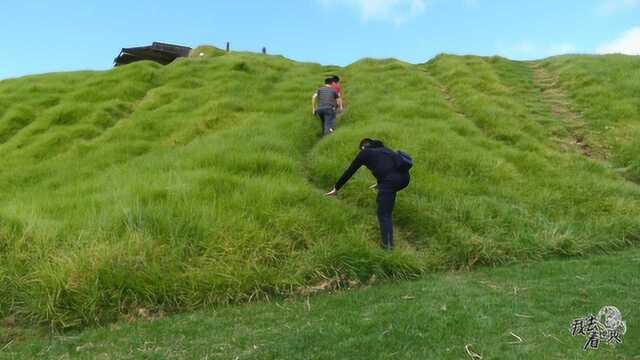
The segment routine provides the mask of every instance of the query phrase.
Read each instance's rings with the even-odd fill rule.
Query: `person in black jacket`
[[[396,193],[409,185],[410,179],[408,171],[401,171],[396,168],[395,152],[385,147],[381,141],[365,138],[360,143],[360,151],[349,167],[343,174],[337,182],[332,190],[324,195],[331,196],[336,196],[338,192],[353,175],[362,165],[366,166],[373,174],[377,180],[377,184],[372,185],[370,188],[377,188],[378,192],[376,201],[377,203],[377,213],[381,234],[383,247],[387,249],[393,249],[393,235],[392,214],[395,203]]]

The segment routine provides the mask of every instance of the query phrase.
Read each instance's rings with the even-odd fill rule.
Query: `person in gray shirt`
[[[342,101],[337,91],[331,86],[334,81],[331,77],[330,78],[325,79],[325,85],[316,91],[312,97],[312,113],[320,118],[322,127],[323,135],[327,135],[333,132],[335,128],[336,108],[343,110]]]

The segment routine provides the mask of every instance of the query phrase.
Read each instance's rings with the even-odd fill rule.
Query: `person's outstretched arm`
[[[339,96],[336,100],[339,108],[341,112],[342,111],[344,110],[343,108],[343,104],[341,96],[340,98]]]
[[[363,149],[352,162],[348,169],[346,169],[344,173],[336,183],[333,189],[329,193],[325,194],[329,196],[336,195],[338,190],[344,186],[344,185],[355,173],[364,163],[365,156],[365,152]]]
[[[313,94],[312,99],[312,114],[314,114],[315,116],[316,110],[316,106],[317,92]]]

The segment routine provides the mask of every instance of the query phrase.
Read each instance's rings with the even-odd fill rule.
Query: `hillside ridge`
[[[565,93],[560,100],[540,91],[540,80],[531,64],[495,57],[441,55],[417,66],[393,59],[363,59],[344,68],[296,62],[281,57],[232,52],[208,58],[182,59],[167,66],[141,62],[103,72],[62,73],[0,81],[0,166],[11,171],[0,172],[0,318],[12,315],[24,322],[43,323],[59,329],[114,321],[142,309],[151,312],[174,312],[288,296],[328,279],[341,279],[335,286],[378,279],[408,279],[433,271],[501,265],[530,260],[575,256],[626,248],[640,240],[640,190],[628,183],[638,165],[634,140],[626,135],[637,130],[634,92],[638,85],[617,76],[619,69],[633,69],[636,60],[623,57],[555,57],[538,63]],[[390,148],[402,148],[416,160],[410,187],[399,194],[394,216],[400,248],[387,253],[379,248],[371,174],[359,170],[337,200],[323,197],[356,154],[360,138],[381,138]],[[333,135],[320,139],[318,121],[309,112],[310,97],[327,73],[340,73],[348,105]],[[580,109],[583,133],[592,149],[605,149],[613,166],[630,168],[622,175],[553,140],[571,133],[557,115],[573,116]],[[624,91],[615,100],[608,96],[612,91],[594,87],[614,77]],[[551,102],[557,100],[567,105],[560,113]],[[584,88],[597,107],[585,102]],[[607,60],[610,66],[593,65]]]

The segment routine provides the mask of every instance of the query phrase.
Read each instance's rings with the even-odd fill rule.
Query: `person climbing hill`
[[[343,109],[346,105],[344,94],[344,93],[340,84],[341,79],[340,78],[340,77],[336,75],[332,75],[330,78],[334,81],[331,85],[333,89],[337,92],[340,97],[343,107]]]
[[[330,77],[333,81],[331,85],[331,87],[338,93],[344,104],[344,98],[342,90],[340,83],[340,77],[336,75],[333,75]]]
[[[366,138],[360,141],[360,151],[349,167],[338,180],[332,190],[324,195],[329,196],[336,196],[338,192],[363,164],[373,173],[378,182],[369,188],[378,189],[377,200],[377,215],[380,227],[382,246],[389,250],[393,248],[393,233],[392,214],[396,198],[396,193],[409,185],[410,181],[409,169],[412,165],[412,159],[406,154],[400,151],[396,152],[385,147],[382,141]]]
[[[342,101],[337,91],[331,86],[334,81],[331,77],[330,78],[325,79],[325,85],[317,90],[312,97],[312,113],[320,118],[322,127],[323,135],[327,135],[333,132],[335,130],[336,108],[343,109]]]

